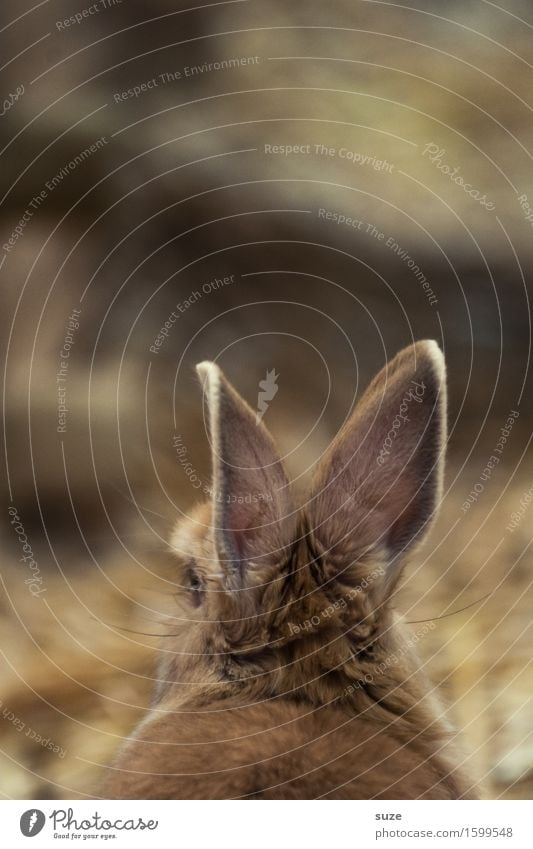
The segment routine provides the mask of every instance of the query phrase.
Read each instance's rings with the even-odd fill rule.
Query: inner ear
[[[265,425],[227,380],[218,366],[210,362],[203,362],[196,367],[202,383],[209,413],[209,425],[213,462],[213,522],[217,556],[230,586],[243,586],[250,567],[273,564],[283,559],[291,542],[294,514],[288,480],[274,442]]]
[[[403,554],[424,535],[439,503],[442,484],[444,450],[446,438],[446,396],[444,358],[435,341],[423,341],[401,351],[374,379],[357,405],[353,414],[328,451],[315,477],[309,513],[315,536],[323,548],[345,568],[366,550],[380,546],[389,562],[400,561]]]

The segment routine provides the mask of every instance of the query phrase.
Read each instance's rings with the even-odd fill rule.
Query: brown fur
[[[435,343],[421,342],[401,352],[376,378],[320,464],[308,499],[296,510],[271,436],[213,363],[199,366],[209,407],[214,470],[212,503],[200,505],[175,531],[171,544],[177,555],[184,598],[171,622],[158,672],[158,683],[151,711],[119,753],[103,792],[111,798],[473,798],[470,781],[460,772],[450,730],[407,642],[409,636],[391,607],[391,594],[401,574],[405,552],[417,542],[433,517],[440,495],[445,434],[445,392],[443,359]],[[376,461],[414,379],[421,394],[412,396],[383,463]]]

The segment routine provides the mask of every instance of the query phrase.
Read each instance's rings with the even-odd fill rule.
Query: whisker
[[[98,617],[90,616],[91,619],[99,624],[103,624],[107,627],[138,635],[154,637],[173,637],[180,636],[179,634],[165,633],[156,633],[144,632],[118,625],[113,623],[109,623],[97,618]]]
[[[467,610],[475,605],[480,603],[488,598],[492,595],[493,591],[491,590],[490,592],[480,598],[461,608],[457,610],[442,614],[442,615],[425,619],[417,620],[410,620],[405,623],[407,624],[419,624],[432,621],[436,621],[442,619],[461,613]]]

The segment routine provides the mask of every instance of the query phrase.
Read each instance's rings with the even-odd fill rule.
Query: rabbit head
[[[212,499],[176,525],[171,544],[176,555],[179,585],[186,603],[181,612],[182,635],[177,637],[176,654],[167,654],[160,669],[158,699],[180,681],[225,688],[230,681],[247,689],[247,698],[263,699],[274,693],[294,692],[302,688],[314,699],[327,700],[352,683],[368,678],[382,642],[384,651],[390,652],[391,596],[401,573],[407,552],[423,537],[433,517],[440,497],[445,436],[445,393],[443,356],[435,342],[423,341],[400,352],[375,378],[318,466],[308,497],[295,505],[281,458],[265,425],[231,385],[215,363],[204,362],[197,367],[205,395],[213,460]]]

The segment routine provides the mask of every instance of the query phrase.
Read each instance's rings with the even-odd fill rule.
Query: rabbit
[[[171,542],[185,607],[180,628],[173,619],[174,644],[166,639],[152,706],[109,768],[101,792],[106,798],[173,799],[443,799],[476,798],[475,787],[463,768],[452,730],[420,667],[408,633],[391,603],[408,555],[427,534],[441,498],[446,432],[446,393],[444,357],[435,341],[420,341],[402,350],[377,374],[317,466],[309,494],[301,504],[295,503],[283,465],[266,425],[228,381],[216,363],[204,362],[197,366],[208,410],[213,463],[212,497],[176,525]]]

